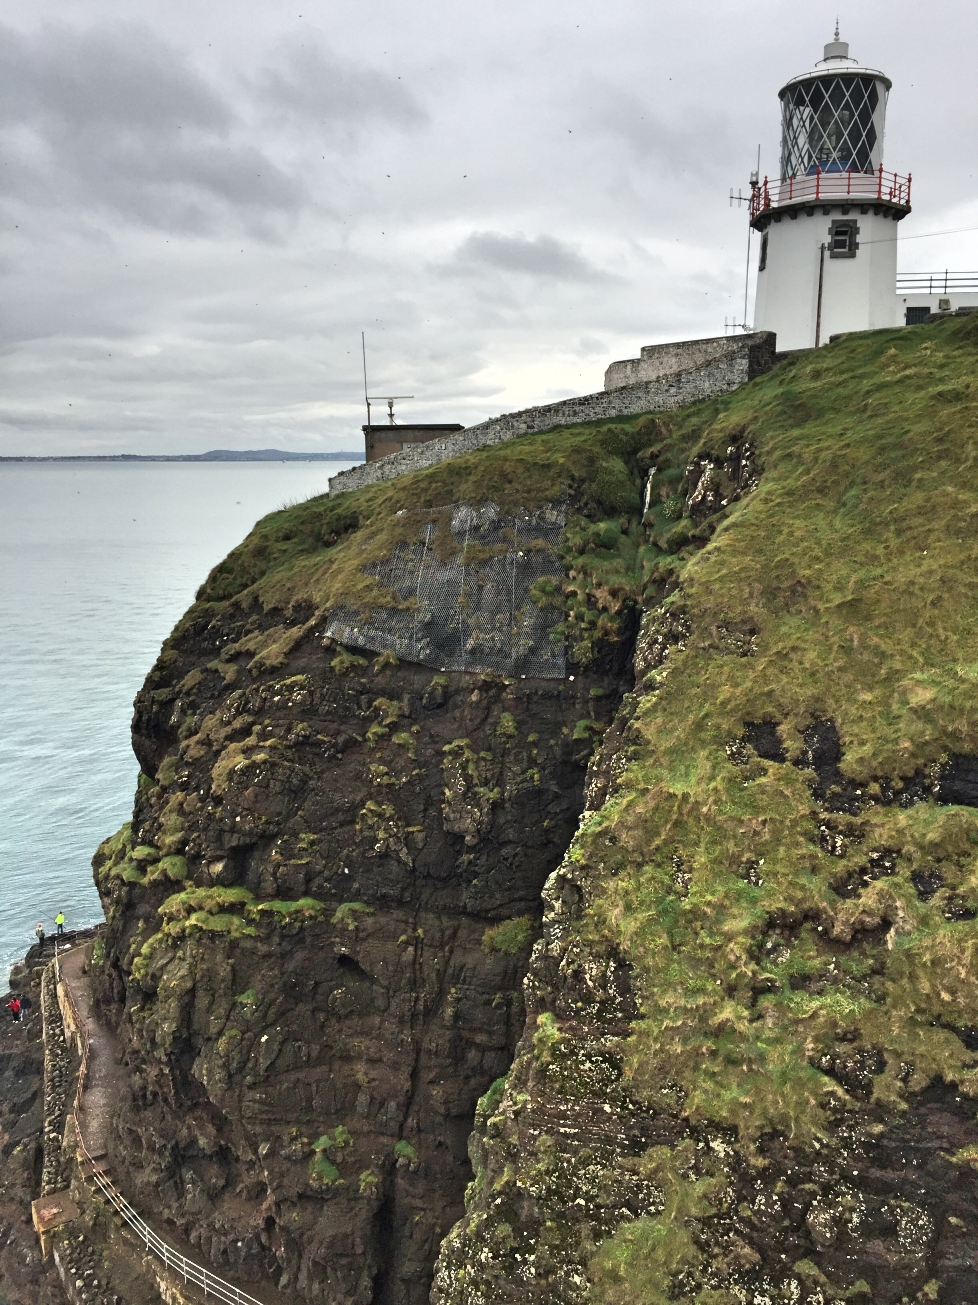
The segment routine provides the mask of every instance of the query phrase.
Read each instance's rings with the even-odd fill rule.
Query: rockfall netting
[[[491,502],[475,507],[465,504],[410,513],[420,519],[417,541],[398,544],[390,558],[364,567],[404,605],[375,608],[364,614],[347,608],[333,611],[325,632],[341,644],[395,655],[440,670],[495,671],[509,675],[561,678],[565,675],[564,642],[559,628],[563,618],[562,605],[539,608],[530,597],[530,588],[539,578],[564,576],[557,552],[567,515],[563,504],[505,515]]]

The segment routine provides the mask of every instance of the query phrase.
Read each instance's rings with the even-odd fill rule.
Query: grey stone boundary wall
[[[328,481],[331,496],[402,476],[489,445],[568,424],[672,410],[729,393],[774,367],[776,338],[773,332],[758,332],[737,337],[718,338],[731,346],[720,354],[658,378],[532,408],[494,418],[451,435],[409,448],[381,459],[342,471]]]
[[[694,340],[674,342],[642,347],[639,358],[612,362],[606,370],[604,378],[604,389],[608,391],[645,381],[657,380],[676,373],[689,371],[714,361],[719,361],[743,351],[745,340],[750,340],[752,336],[725,336]]]

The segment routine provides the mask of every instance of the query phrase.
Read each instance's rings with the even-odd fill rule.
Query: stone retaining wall
[[[479,448],[562,425],[676,409],[692,403],[729,393],[773,367],[776,336],[768,331],[740,337],[720,337],[724,345],[731,345],[702,363],[653,379],[503,415],[459,432],[342,472],[329,480],[331,496],[416,471]],[[704,345],[710,341],[698,341],[691,344]]]
[[[752,345],[756,344],[763,333],[756,333],[747,335],[716,337],[698,340],[682,341],[642,347],[639,358],[616,361],[610,364],[605,373],[604,390],[609,391],[646,381],[654,380],[699,368],[709,363],[748,353]]]

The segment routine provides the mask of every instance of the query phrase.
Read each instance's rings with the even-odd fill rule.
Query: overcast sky
[[[835,8],[796,0],[690,0],[667,4],[586,0],[400,0],[141,0],[5,0],[0,37],[2,188],[0,454],[197,452],[216,447],[333,450],[362,448],[361,328],[366,332],[371,392],[416,395],[398,408],[401,419],[471,423],[504,411],[601,388],[605,365],[656,341],[723,334],[724,318],[742,320],[747,217],[727,203],[730,186],[746,188],[759,142],[762,172],[777,172],[780,85],[815,62],[835,23]],[[850,0],[840,18],[853,55],[893,78],[884,163],[914,177],[914,212],[901,226],[900,270],[978,269],[978,232],[907,241],[915,233],[978,226],[978,101],[974,94],[978,17],[975,0]]]

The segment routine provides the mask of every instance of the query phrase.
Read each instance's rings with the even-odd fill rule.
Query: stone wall
[[[451,435],[342,472],[329,480],[331,496],[412,472],[489,445],[561,425],[671,410],[729,393],[773,367],[776,338],[772,332],[761,332],[739,337],[722,337],[715,343],[730,347],[706,356],[706,360],[669,374],[589,395],[566,399],[494,418]],[[710,341],[694,341],[690,345],[706,345]]]
[[[641,382],[655,380],[680,372],[686,372],[711,362],[741,355],[751,347],[751,342],[757,343],[757,335],[716,337],[697,340],[673,342],[642,347],[639,358],[612,362],[605,372],[604,389],[610,391]]]

